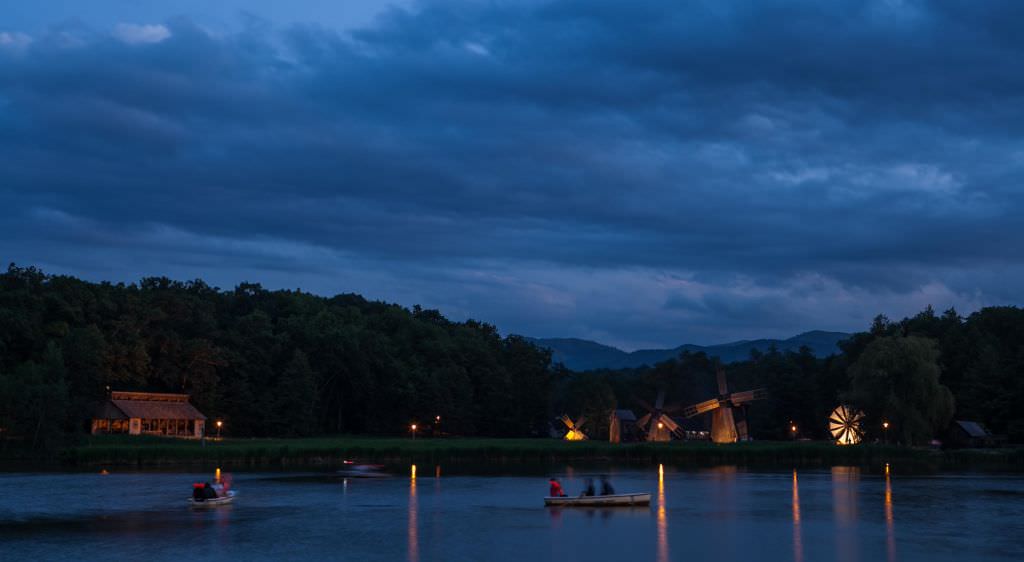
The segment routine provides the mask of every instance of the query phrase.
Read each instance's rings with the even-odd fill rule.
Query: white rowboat
[[[236,494],[234,491],[228,491],[226,496],[201,500],[197,500],[193,498],[189,498],[189,505],[195,508],[211,508],[232,503]]]
[[[597,507],[636,506],[649,505],[651,500],[651,493],[632,493],[630,494],[621,494],[594,496],[589,496],[545,497],[544,502],[546,506],[574,506]]]

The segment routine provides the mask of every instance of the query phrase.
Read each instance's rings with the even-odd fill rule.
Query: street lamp
[[[216,421],[217,433],[217,438],[220,439],[221,435],[221,431],[223,423],[220,419]]]
[[[797,434],[798,428],[796,424],[792,422],[791,421],[790,429],[792,436],[792,437],[795,441]]]
[[[884,436],[884,443],[887,444],[887,432],[890,424],[889,424],[888,420],[883,420],[882,424]]]
[[[412,425],[411,423],[410,429],[412,434],[412,438],[415,439],[416,435],[417,428],[417,424],[413,423]]]

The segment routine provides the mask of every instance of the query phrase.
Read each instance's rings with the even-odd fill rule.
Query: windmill
[[[861,442],[863,438],[863,431],[860,423],[864,416],[863,413],[845,405],[839,405],[831,414],[829,420],[829,429],[832,435],[835,439],[837,445],[848,445],[857,444]]]
[[[712,411],[712,441],[716,443],[732,443],[738,440],[747,441],[749,437],[745,409],[746,403],[766,398],[768,394],[764,388],[732,393],[729,393],[725,372],[720,367],[716,373],[719,393],[718,397],[686,407],[682,412],[685,417],[690,418]]]
[[[678,437],[682,437],[682,428],[667,414],[671,409],[664,408],[664,391],[660,391],[653,406],[639,399],[635,399],[649,411],[637,421],[637,426],[646,433],[646,441],[670,441],[674,433]]]
[[[570,441],[579,441],[588,439],[587,435],[580,430],[580,429],[585,422],[586,418],[581,416],[575,422],[566,415],[563,414],[560,419],[565,424],[569,431],[564,435],[563,439]]]

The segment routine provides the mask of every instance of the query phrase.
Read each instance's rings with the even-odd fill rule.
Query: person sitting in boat
[[[204,485],[204,499],[215,499],[219,497],[216,489],[211,482],[206,482]]]
[[[549,480],[550,489],[549,494],[550,497],[565,497],[566,495],[557,479],[552,476]]]
[[[601,475],[600,479],[601,481],[601,495],[615,495],[615,491],[611,484],[606,475]]]
[[[584,496],[595,496],[595,488],[594,483],[592,478],[587,478],[585,482],[585,487],[581,495]]]

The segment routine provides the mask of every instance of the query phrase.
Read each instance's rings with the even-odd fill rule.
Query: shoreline
[[[822,468],[834,466],[879,466],[895,462],[928,470],[973,469],[1024,472],[1024,448],[937,450],[874,444],[838,446],[830,442],[765,441],[718,445],[707,442],[686,442],[614,444],[596,441],[570,442],[554,439],[452,438],[422,439],[343,436],[281,439],[228,439],[203,442],[154,437],[89,436],[82,444],[66,448],[56,456],[45,459],[26,457],[0,459],[0,470],[18,466],[79,469],[107,467],[163,468],[229,465],[240,468],[273,468],[340,467],[345,460],[382,463],[402,463],[407,462],[485,464],[505,467],[517,464],[551,464],[556,463],[629,464],[670,463],[674,465],[699,467],[733,465],[760,468]]]

